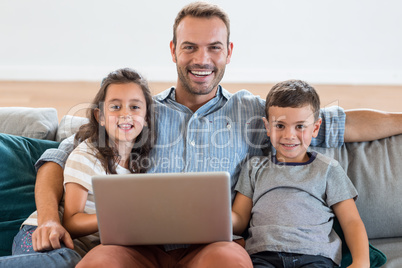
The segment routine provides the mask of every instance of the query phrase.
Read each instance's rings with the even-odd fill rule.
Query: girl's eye
[[[135,109],[140,109],[140,107],[135,105],[130,107],[132,108],[130,109],[137,110]]]
[[[109,109],[113,111],[115,110],[119,110],[120,108],[120,106],[118,105],[111,105],[110,104]]]

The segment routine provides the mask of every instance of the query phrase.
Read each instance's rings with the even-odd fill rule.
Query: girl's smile
[[[146,111],[146,101],[144,95],[140,86],[134,83],[125,83],[123,84],[112,84],[108,87],[105,99],[103,114],[100,114],[99,119],[100,124],[105,127],[110,139],[118,148],[122,148],[121,145],[126,144],[127,148],[131,148],[135,141],[135,139],[141,132],[145,123]]]

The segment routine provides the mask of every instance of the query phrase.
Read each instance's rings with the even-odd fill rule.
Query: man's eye
[[[214,50],[221,50],[221,47],[219,46],[212,46],[211,49]]]

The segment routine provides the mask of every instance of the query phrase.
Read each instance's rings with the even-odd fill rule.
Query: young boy
[[[333,267],[341,263],[341,241],[332,228],[334,216],[338,218],[354,261],[350,267],[369,267],[369,247],[367,235],[354,201],[357,196],[357,191],[338,162],[314,151],[307,151],[313,137],[317,136],[321,121],[318,117],[320,106],[319,98],[313,87],[303,81],[291,80],[276,84],[269,93],[266,102],[266,118],[263,118],[268,135],[274,148],[272,155],[253,157],[244,165],[236,187],[237,194],[234,201],[232,216],[234,234],[240,234],[249,226],[249,236],[246,241],[246,249],[251,256],[254,267]]]

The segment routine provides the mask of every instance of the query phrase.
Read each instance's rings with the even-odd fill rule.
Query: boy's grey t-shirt
[[[244,164],[235,190],[252,199],[253,205],[249,231],[249,236],[246,241],[246,250],[251,254],[264,251],[285,252],[314,255],[320,255],[332,259],[335,263],[339,264],[341,260],[341,241],[332,228],[334,215],[331,206],[339,202],[352,198],[357,198],[357,191],[338,162],[319,153],[312,152],[308,163],[279,163],[274,156],[254,157]]]

